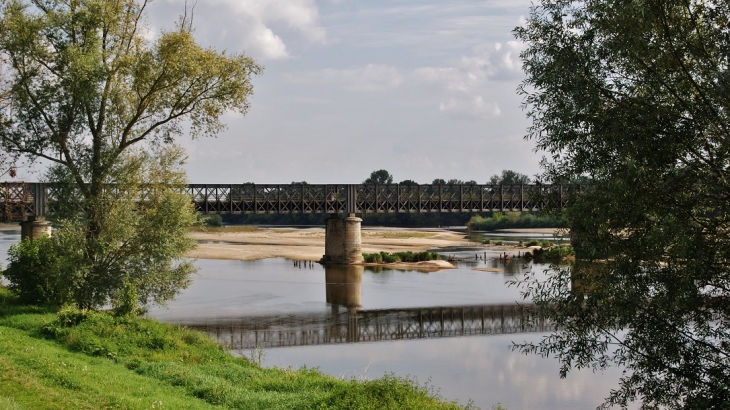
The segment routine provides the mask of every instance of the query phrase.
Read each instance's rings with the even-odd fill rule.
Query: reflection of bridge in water
[[[258,316],[214,322],[190,324],[188,326],[208,333],[230,349],[249,349],[257,347],[271,348],[278,347],[400,340],[485,335],[510,334],[551,331],[554,327],[548,322],[540,319],[535,312],[534,305],[500,304],[360,310],[363,266],[326,266],[326,291],[327,301],[332,308],[331,312]],[[347,308],[341,312],[340,307]]]
[[[484,305],[368,310],[338,314],[312,314],[277,316],[261,316],[215,323],[193,325],[189,327],[206,332],[230,349],[249,349],[257,347],[271,348],[279,347],[418,339],[484,335],[510,334],[553,331],[553,326],[546,321],[538,320],[530,306],[511,304],[499,305]]]

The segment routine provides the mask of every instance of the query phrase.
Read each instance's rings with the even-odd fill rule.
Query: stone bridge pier
[[[325,253],[320,262],[326,264],[358,264],[364,261],[362,254],[361,239],[361,218],[356,217],[354,213],[350,213],[347,217],[342,218],[337,214],[332,214],[326,221],[325,246]]]
[[[27,220],[20,223],[21,227],[21,241],[25,239],[33,240],[35,238],[42,236],[51,236],[52,231],[52,227],[50,223],[46,221],[44,217],[40,216],[29,216]]]

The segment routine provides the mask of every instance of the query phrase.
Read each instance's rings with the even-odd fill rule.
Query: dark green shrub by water
[[[494,212],[492,216],[484,217],[478,215],[471,217],[467,225],[471,231],[492,231],[500,229],[517,228],[558,228],[562,226],[559,221],[549,216],[535,214],[524,212],[506,212],[504,213]]]
[[[436,253],[426,251],[414,253],[415,252],[403,252],[389,253],[383,252],[371,254],[364,253],[363,257],[366,263],[385,263],[408,262],[415,262],[435,260],[439,260],[441,256]]]

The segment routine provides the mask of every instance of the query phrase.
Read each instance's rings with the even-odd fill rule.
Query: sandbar
[[[300,228],[268,228],[252,228],[248,231],[240,231],[226,228],[192,232],[192,237],[199,242],[198,247],[186,256],[195,258],[208,259],[253,260],[280,257],[303,261],[319,261],[324,253],[325,232],[323,227]],[[362,229],[362,252],[367,253],[412,251],[419,252],[439,247],[454,246],[479,246],[479,243],[471,242],[466,233],[437,228],[416,229],[370,228],[366,227]]]

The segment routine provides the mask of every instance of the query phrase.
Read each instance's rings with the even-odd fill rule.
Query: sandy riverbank
[[[193,237],[201,242],[195,250],[187,256],[196,258],[211,259],[252,260],[277,257],[283,257],[295,260],[317,261],[323,256],[325,233],[323,228],[255,228],[249,231],[228,231],[224,228],[202,232],[193,232]],[[419,252],[437,247],[454,246],[479,245],[468,240],[467,234],[440,229],[410,229],[362,228],[362,249],[364,253],[412,251]]]

